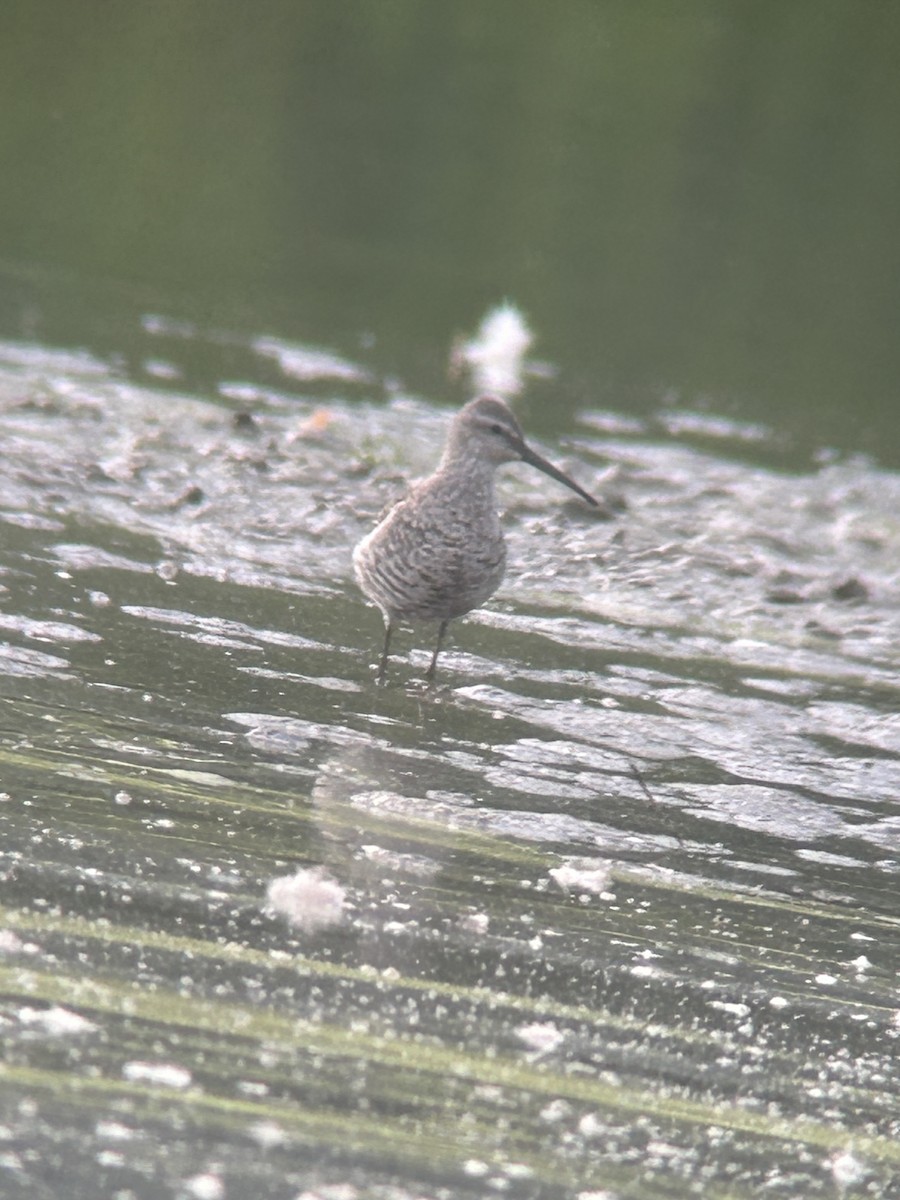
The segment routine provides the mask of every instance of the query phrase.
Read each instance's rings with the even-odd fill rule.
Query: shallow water
[[[114,361],[26,342],[0,343],[2,780],[3,1167],[5,1196],[233,1197],[478,1196],[888,1195],[900,1176],[898,1108],[900,793],[900,478],[865,459],[831,455],[789,470],[771,431],[676,409],[650,423],[587,408],[566,441],[542,448],[609,503],[601,520],[524,466],[503,471],[510,565],[505,586],[489,606],[456,625],[434,689],[421,684],[432,631],[407,629],[397,640],[387,688],[373,686],[382,626],[352,584],[348,551],[405,481],[432,467],[449,414],[378,380],[375,367],[269,339],[228,343],[251,383],[224,374],[205,392],[183,387],[163,348],[182,334],[156,316],[143,322],[151,371],[143,384]],[[314,866],[289,918],[266,895],[272,881]],[[343,889],[343,911],[335,917],[329,878]],[[276,363],[283,386],[260,382]]]

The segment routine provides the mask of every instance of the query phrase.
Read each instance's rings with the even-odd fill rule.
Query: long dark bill
[[[533,450],[523,442],[518,447],[519,453],[523,461],[533,466],[552,478],[563,484],[575,492],[594,507],[598,507],[598,501],[567,475]]]

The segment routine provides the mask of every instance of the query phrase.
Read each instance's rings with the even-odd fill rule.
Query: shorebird
[[[526,443],[520,424],[506,403],[493,397],[483,397],[467,403],[453,419],[441,459],[435,473],[415,485],[355,548],[352,561],[361,591],[381,609],[386,633],[376,681],[384,681],[392,635],[399,621],[439,622],[437,643],[425,678],[432,681],[449,622],[482,605],[496,590],[504,577],[506,550],[495,499],[494,473],[502,463],[524,461],[573,490],[594,507],[598,501]]]

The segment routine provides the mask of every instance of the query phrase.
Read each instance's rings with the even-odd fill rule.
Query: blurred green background
[[[590,2],[363,0],[155,0],[152,4],[83,0],[9,0],[0,14],[0,333],[126,354],[145,310],[202,321],[249,335],[271,333],[341,349],[437,399],[447,396],[446,357],[453,335],[473,329],[487,307],[507,297],[520,306],[539,335],[538,354],[558,365],[560,402],[647,413],[672,403],[770,424],[804,455],[828,445],[900,464],[900,152],[900,5],[876,0],[594,0]]]

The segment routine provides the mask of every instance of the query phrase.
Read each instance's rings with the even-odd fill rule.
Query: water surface
[[[448,1200],[452,1198],[889,1197],[900,1189],[898,1112],[900,788],[900,435],[897,6],[822,0],[617,4],[317,2],[121,5],[45,0],[0,10],[0,504],[0,1194],[24,1200]],[[471,394],[478,323],[506,299],[532,328],[513,402],[535,445],[605,501],[599,516],[524,465],[502,470],[509,578],[489,605],[454,626],[435,689],[422,685],[434,631],[402,631],[385,688],[374,687],[382,624],[352,583],[349,550],[408,481],[433,469],[451,413]]]
[[[420,628],[399,638],[387,688],[374,687],[381,623],[352,585],[347,551],[400,481],[433,463],[447,414],[403,393],[387,404],[243,390],[223,379],[218,400],[136,383],[92,356],[9,342],[0,347],[3,441],[3,924],[6,1180],[10,1195],[100,1194],[285,1196],[342,1185],[348,1194],[685,1195],[701,1185],[711,1194],[833,1195],[844,1174],[885,1195],[897,1174],[898,574],[900,482],[864,459],[827,461],[803,473],[743,462],[743,429],[694,421],[615,433],[615,414],[585,411],[565,444],[543,447],[610,502],[600,521],[537,472],[509,467],[502,478],[510,545],[509,579],[494,603],[457,625],[435,689],[422,685],[430,634]],[[302,867],[344,891],[339,913],[308,879],[291,920],[267,903],[267,887]],[[368,364],[345,362],[346,374],[365,379]]]

